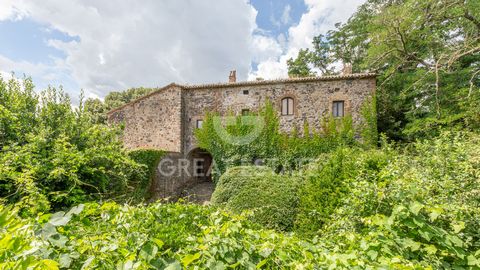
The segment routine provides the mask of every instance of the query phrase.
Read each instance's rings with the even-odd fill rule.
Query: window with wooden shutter
[[[294,113],[294,102],[293,98],[287,97],[288,98],[283,98],[281,102],[281,114],[284,115],[293,115]]]

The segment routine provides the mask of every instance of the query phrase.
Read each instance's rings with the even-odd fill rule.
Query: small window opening
[[[288,98],[283,98],[281,102],[281,114],[284,115],[293,115],[294,113],[294,102],[293,98],[287,97]]]
[[[203,120],[199,119],[196,121],[196,128],[202,128],[203,124]]]
[[[333,117],[343,117],[344,115],[344,101],[333,101],[333,105],[332,110]]]
[[[243,90],[243,94],[246,95],[248,95],[249,94],[249,90]]]
[[[250,110],[248,109],[242,109],[241,114],[243,116],[248,116],[250,114]]]

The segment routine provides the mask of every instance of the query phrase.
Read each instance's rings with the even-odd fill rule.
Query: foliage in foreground
[[[371,257],[375,260],[381,260],[393,256],[403,258],[436,268],[480,267],[480,167],[480,135],[445,132],[437,139],[418,142],[398,151],[387,144],[379,150],[360,151],[354,150],[334,153],[327,161],[327,165],[319,172],[307,177],[305,188],[301,194],[299,216],[297,220],[298,229],[309,235],[320,235],[326,243],[332,243],[332,248],[336,248],[339,243],[343,243],[344,247]],[[318,191],[326,195],[317,196]]]
[[[66,213],[62,212],[26,220],[18,218],[11,209],[0,206],[0,269],[57,269],[61,268],[80,269],[193,269],[225,269],[229,268],[240,269],[251,268],[274,269],[306,269],[335,267],[340,268],[370,265],[411,269],[416,265],[402,258],[378,263],[367,258],[356,258],[353,254],[330,251],[319,242],[302,240],[292,235],[286,235],[269,230],[262,229],[246,220],[244,216],[232,216],[224,212],[200,206],[176,204],[154,204],[147,207],[122,206],[111,203],[101,205],[93,204],[79,205]]]
[[[309,164],[293,177],[277,174],[263,168],[247,167],[237,167],[227,170],[225,183],[220,182],[214,198],[233,210],[246,209],[253,211],[250,220],[278,229],[285,229],[283,220],[291,221],[292,217],[275,219],[278,214],[298,214],[294,219],[294,231],[303,237],[310,239],[315,237],[330,250],[347,250],[349,266],[362,263],[381,265],[397,261],[409,261],[409,265],[448,269],[457,268],[480,267],[480,155],[480,136],[474,134],[445,132],[438,139],[422,141],[400,148],[384,143],[382,149],[340,148],[331,153],[320,156],[317,161]],[[299,191],[284,193],[278,192],[277,187],[294,179],[300,185]],[[265,215],[254,215],[263,211],[270,210],[270,219]]]
[[[234,167],[228,170],[221,176],[219,181],[212,196],[212,203],[223,207],[236,213],[240,213],[244,210],[253,209],[254,211],[250,219],[254,220],[266,227],[286,231],[293,229],[296,214],[298,205],[298,189],[301,183],[300,178],[292,176],[281,175],[274,173],[269,167],[259,167],[246,166],[242,167]]]
[[[18,203],[22,205],[22,214],[30,214],[40,211],[56,210],[83,202],[121,195],[128,190],[129,182],[144,177],[144,167],[128,157],[119,138],[119,130],[103,125],[92,124],[90,117],[84,110],[83,103],[79,104],[78,108],[73,108],[69,97],[60,89],[50,88],[37,94],[30,79],[4,81],[0,76],[0,196],[5,203]]]

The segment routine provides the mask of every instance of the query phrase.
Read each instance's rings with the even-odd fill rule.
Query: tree
[[[479,20],[480,2],[471,0],[404,0],[400,1],[384,0],[368,0],[345,24],[338,24],[336,29],[316,38],[313,45],[313,51],[309,51],[309,57],[297,57],[295,66],[319,67],[338,62],[352,63],[354,72],[362,72],[373,71],[378,73],[378,94],[379,130],[396,139],[412,139],[416,137],[437,134],[442,127],[451,127],[455,126],[470,127],[478,126],[479,112],[471,109],[478,105],[480,80],[480,25]],[[300,73],[294,67],[288,66],[291,74],[307,74],[310,70],[304,70]]]
[[[36,95],[31,78],[25,78],[21,81],[13,78],[6,82],[0,77],[0,202],[14,203],[20,205],[24,214],[40,211],[45,211],[50,208],[59,209],[92,199],[109,198],[124,194],[129,187],[129,182],[144,176],[143,167],[128,156],[119,137],[120,130],[114,127],[93,123],[90,113],[86,113],[82,98],[78,107],[73,109],[69,96],[63,90],[50,87]]]

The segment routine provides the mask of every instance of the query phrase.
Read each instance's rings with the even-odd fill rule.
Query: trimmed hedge
[[[252,220],[270,228],[287,231],[292,229],[297,212],[298,198],[297,193],[300,183],[300,179],[296,177],[276,174],[268,167],[242,166],[229,168],[220,178],[216,188],[212,196],[212,203],[216,205],[222,205],[227,209],[236,213],[239,213],[244,210],[253,210],[251,217]]]

